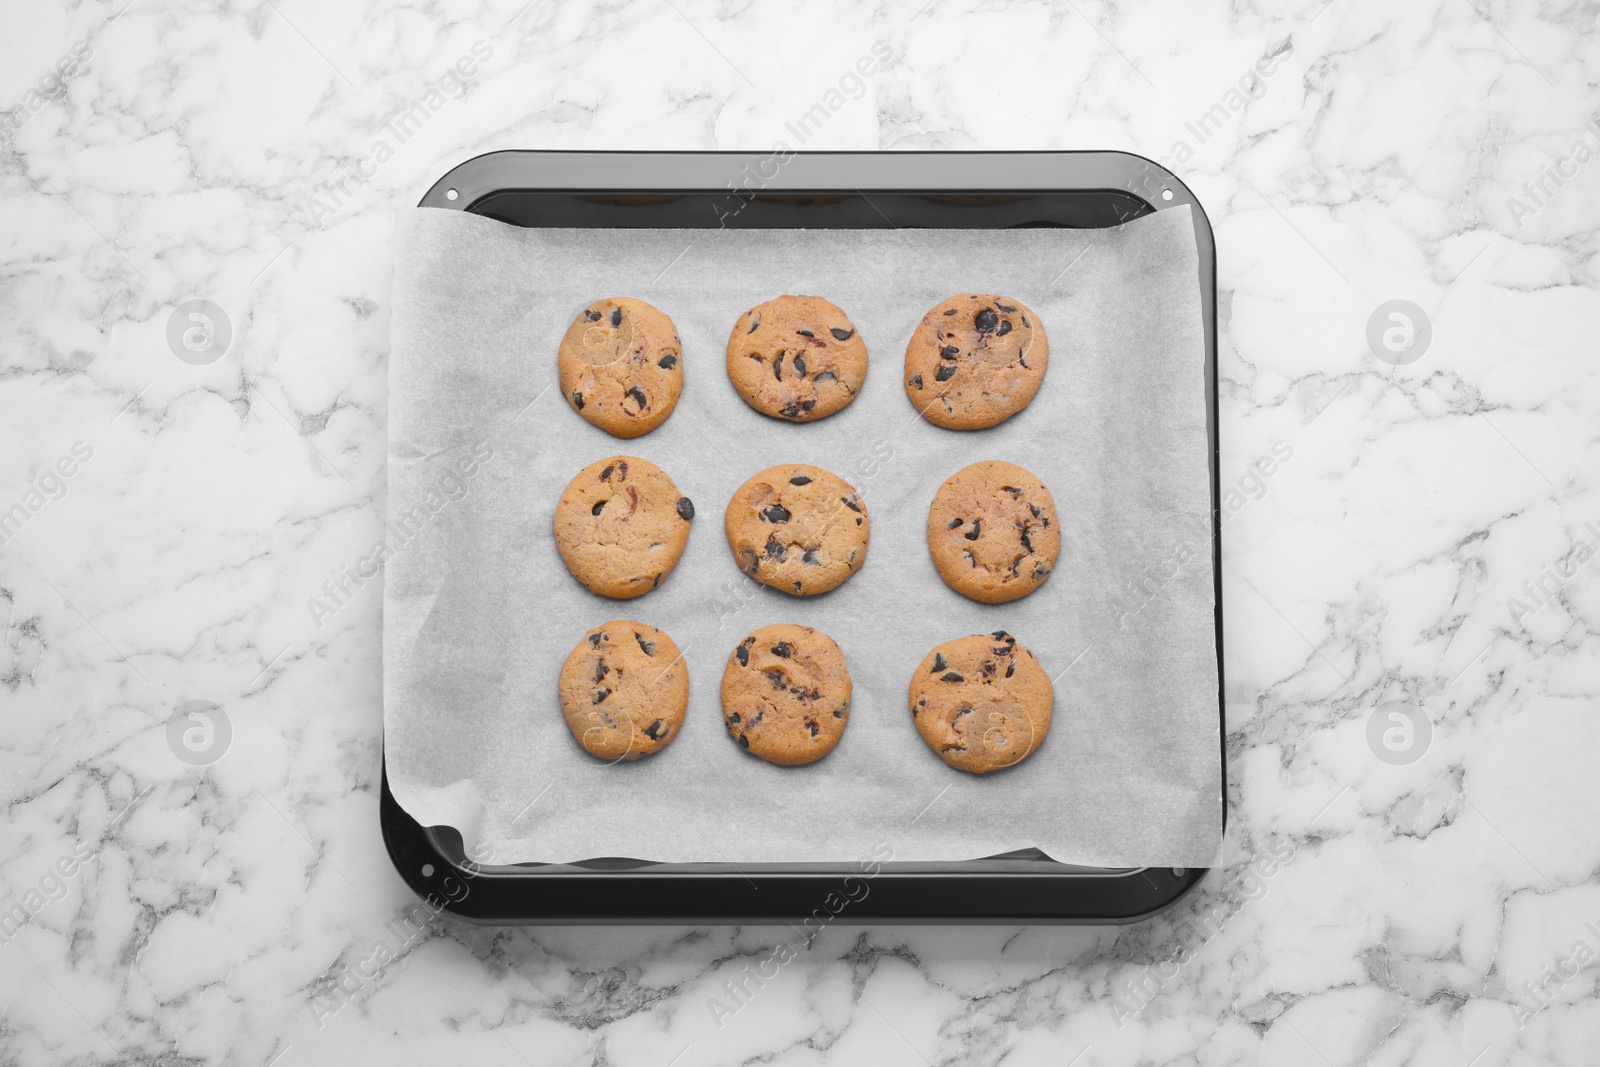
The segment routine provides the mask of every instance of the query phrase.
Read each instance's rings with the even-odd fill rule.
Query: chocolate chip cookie
[[[839,586],[865,563],[870,530],[866,507],[852,487],[838,476],[815,466],[792,464],[768,468],[750,479],[731,497],[724,516],[727,541],[741,570],[765,585],[798,596],[818,594]]]
[[[836,746],[848,722],[852,685],[842,652],[829,637],[809,627],[783,624],[764,627],[745,637],[729,656],[721,687],[726,729],[741,747],[769,762],[785,765],[809,764],[823,757]]]
[[[948,429],[969,430],[993,427],[1026,407],[1040,388],[1048,363],[1048,345],[1044,330],[1036,315],[1014,298],[996,295],[962,294],[945,300],[926,314],[908,344],[905,360],[905,394],[928,422]]]
[[[851,402],[862,386],[867,372],[868,353],[859,333],[842,310],[821,297],[785,295],[750,309],[736,321],[727,346],[727,369],[730,380],[748,405],[765,414],[797,422],[813,421],[835,413]]]
[[[960,638],[937,646],[919,665],[909,686],[909,705],[915,723],[925,742],[948,764],[956,769],[982,774],[1016,764],[1039,748],[1052,721],[1053,689],[1050,679],[1031,652],[1002,630],[990,634]]]
[[[570,572],[594,593],[619,599],[637,597],[655,588],[677,563],[684,549],[695,508],[662,470],[646,460],[628,456],[614,456],[590,464],[571,480],[556,507],[553,526],[557,546]]]
[[[1009,463],[989,460],[971,464],[950,477],[936,493],[928,514],[926,534],[931,556],[943,580],[955,591],[980,602],[1001,603],[1021,598],[1040,586],[1056,566],[1062,542],[1054,500],[1043,484],[1027,470]]]
[[[666,421],[679,399],[683,385],[682,346],[671,318],[648,303],[631,298],[610,298],[596,301],[578,315],[565,334],[558,351],[559,383],[568,404],[589,422],[620,438],[636,438]]]
[[[576,741],[591,754],[604,760],[631,760],[658,752],[676,737],[686,713],[689,685],[687,668],[678,647],[665,632],[632,620],[614,620],[589,631],[569,655],[558,677],[558,692],[565,720]]]

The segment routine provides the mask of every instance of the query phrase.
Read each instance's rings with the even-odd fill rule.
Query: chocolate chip
[[[628,463],[624,460],[619,460],[616,465],[617,473],[619,481],[626,481],[628,470]]]
[[[840,498],[843,504],[850,509],[859,513],[861,510],[858,500],[853,497]]]
[[[1005,677],[1010,678],[1014,674],[1015,666],[1015,661],[1008,663],[1007,669],[1005,673]]]
[[[572,394],[572,398],[575,408],[581,411],[585,403],[585,399],[581,392],[574,390]]]
[[[999,316],[992,310],[987,308],[978,312],[974,321],[976,328],[981,332],[994,331],[999,322]]]
[[[781,658],[790,658],[792,655],[792,647],[785,642],[777,642],[772,649],[773,654]]]
[[[996,639],[1005,641],[1012,644],[1016,643],[1014,638],[1005,631],[999,630],[989,634]]]
[[[636,639],[643,652],[648,656],[654,657],[657,645],[655,643],[644,639],[640,633],[635,632]]]
[[[614,465],[609,465],[600,472],[600,479],[603,481],[608,481],[616,469]]]
[[[592,701],[593,704],[598,704],[604,702],[607,697],[612,693],[610,689],[596,691]]]
[[[603,680],[610,670],[608,666],[603,659],[597,659],[594,672],[594,681],[598,683]]]
[[[614,328],[620,326],[622,318],[622,309],[619,307],[614,309],[611,316],[611,324]]]
[[[663,369],[671,369],[677,365],[677,357],[670,353],[661,357],[657,365]]]
[[[1002,311],[1009,313],[1013,313],[1017,311],[1016,307],[1009,306],[999,302],[995,305]]]
[[[819,733],[819,728],[817,724],[814,720],[808,718],[804,720],[804,724],[810,734],[813,738],[817,737]]]
[[[750,326],[746,334],[752,333],[759,327],[761,319],[759,314],[752,315]]]
[[[803,357],[797,355],[793,358],[792,363],[795,372],[803,379],[808,371]]]
[[[996,332],[996,336],[1003,336],[1011,332],[1012,326],[1009,320],[1002,320]]]
[[[944,316],[951,316],[956,314],[957,309],[953,308],[944,312]]]
[[[742,734],[738,736],[738,743],[744,748],[748,750],[750,746],[747,737]]]
[[[787,523],[791,517],[791,513],[781,505],[773,504],[762,510],[759,516],[764,520],[776,524]]]
[[[727,718],[728,725],[736,725],[740,724],[742,720],[739,713],[735,712],[730,714]]]
[[[764,547],[764,551],[766,558],[773,559],[780,562],[784,559],[785,554],[785,550],[782,544],[774,537],[770,537]]]
[[[1019,498],[1021,491],[1019,487],[1004,486],[999,490],[1008,494],[1015,500]]]
[[[650,740],[655,741],[661,740],[664,734],[663,726],[665,725],[663,720],[656,720],[649,725],[643,732]]]
[[[760,672],[765,676],[779,689],[787,689],[787,684],[784,678],[782,670],[778,668],[768,668]],[[759,720],[759,712],[757,719],[752,721],[751,725],[754,726]]]
[[[815,399],[809,399],[803,401],[793,402],[781,409],[780,414],[790,418],[798,418],[801,414],[808,413],[815,407]]]
[[[1023,327],[1030,327],[1030,325],[1025,314],[1020,317]]]
[[[964,682],[964,677],[960,674],[954,671],[949,671],[941,676],[941,680],[947,682],[952,682],[957,683]]]
[[[791,477],[790,481],[790,485],[801,486],[811,483],[812,479],[808,476],[801,474]]]
[[[1034,550],[1029,537],[1029,532],[1026,527],[1021,531],[1020,538],[1021,544],[1025,551],[1031,554]]]
[[[963,519],[958,517],[950,521],[947,525],[947,530],[953,530],[963,525],[964,521]]]
[[[817,549],[809,549],[803,554],[802,563],[809,565],[820,565],[820,561]]]
[[[801,581],[794,581],[792,584],[795,593],[800,593],[803,587]]]
[[[600,312],[592,309],[587,309],[584,313],[585,317],[590,321],[599,321],[602,317]]]
[[[981,535],[981,520],[975,518],[970,531],[963,535],[966,540],[975,541]]]
[[[600,632],[596,632],[588,635],[588,640],[592,647],[598,647],[604,638],[604,634]]]
[[[863,524],[863,520],[861,517],[857,517],[855,522],[858,527]]]
[[[947,363],[941,365],[936,372],[935,377],[935,381],[942,382],[947,381],[955,375],[957,368],[955,364]]]
[[[748,665],[749,655],[748,645],[742,644],[735,649],[735,657],[741,665]]]
[[[1041,511],[1036,505],[1030,504],[1028,506],[1033,517],[1038,518],[1041,516]]]
[[[676,509],[681,518],[687,521],[693,519],[695,514],[694,507],[691,500],[686,497],[680,497],[676,504]]]
[[[808,338],[814,338],[814,334],[811,330],[801,329],[796,331],[797,335]]]
[[[946,669],[948,662],[942,653],[936,653],[934,662],[929,673],[938,673]]]
[[[947,345],[940,349],[940,359],[955,359],[959,354],[959,347],[952,345]]]
[[[847,340],[854,335],[854,330],[848,330],[835,327],[836,328],[830,328],[830,332],[835,339],[842,342]]]
[[[776,379],[782,381],[781,369],[784,357],[784,353],[780,352],[776,358],[774,365],[774,374]]]
[[[1049,572],[1049,568],[1048,564],[1041,562],[1035,568],[1033,575],[1034,580],[1042,580]]]
[[[843,718],[845,709],[841,707],[841,708],[833,710],[833,717],[838,718]]]
[[[910,379],[909,384],[914,388],[921,389],[923,386],[922,376],[919,372]]]
[[[599,516],[608,501],[602,500],[594,504],[591,510],[591,516]]]
[[[754,552],[749,549],[740,549],[738,553],[739,562],[742,569],[752,574],[754,574],[758,568],[758,560]]]

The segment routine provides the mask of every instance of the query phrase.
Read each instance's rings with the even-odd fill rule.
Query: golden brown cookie
[[[636,457],[615,456],[592,463],[571,480],[556,506],[553,525],[557,546],[570,572],[593,592],[615,598],[633,598],[654,589],[676,564],[684,548],[694,511],[691,501],[681,495],[672,480],[654,464]]]
[[[559,384],[568,404],[589,422],[620,438],[635,438],[659,426],[672,412],[682,391],[681,343],[671,318],[648,303],[627,297],[598,300],[578,315],[565,334],[558,351]]]
[[[558,691],[566,723],[578,743],[592,755],[608,760],[631,760],[657,752],[676,737],[686,713],[689,687],[688,672],[678,647],[665,632],[636,621],[614,620],[589,631],[569,655],[558,677]]]
[[[739,393],[756,411],[797,422],[813,421],[834,413],[850,403],[862,386],[867,372],[868,352],[858,332],[842,310],[821,297],[785,295],[750,309],[736,321],[727,346],[727,374]]]
[[[984,603],[1001,603],[1024,597],[1042,584],[1056,565],[1061,547],[1060,529],[1053,497],[1042,483],[1027,470],[1009,463],[990,460],[971,464],[950,477],[935,494],[927,519],[926,533],[930,554],[944,582],[961,594]]]
[[[794,595],[812,595],[832,590],[854,574],[865,562],[870,531],[865,505],[848,482],[825,470],[800,463],[770,468],[749,479],[730,499],[725,516],[725,532],[739,568],[761,583]]]
[[[843,653],[829,637],[812,628],[780,623],[760,629],[746,637],[729,656],[721,688],[726,729],[744,749],[774,764],[791,765],[812,763],[833,750],[847,726],[852,688]]]
[[[949,298],[927,313],[911,337],[905,356],[905,393],[926,420],[944,428],[966,430],[993,427],[1026,407],[1040,388],[1048,365],[1048,344],[1042,324],[1034,313],[1013,298],[997,295],[963,294]]]
[[[1038,749],[1051,724],[1053,689],[1051,681],[1032,653],[1003,631],[951,640],[933,649],[917,669],[908,688],[911,716],[925,741],[949,766],[979,775],[1016,764]]]

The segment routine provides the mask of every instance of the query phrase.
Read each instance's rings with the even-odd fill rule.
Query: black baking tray
[[[1218,679],[1219,763],[1223,767],[1222,814],[1226,821],[1226,781],[1222,734],[1222,619],[1216,371],[1215,248],[1209,221],[1194,195],[1166,169],[1137,155],[1111,151],[956,153],[819,152],[815,153],[499,151],[458,164],[426,193],[420,206],[468,211],[523,227],[782,228],[938,228],[1109,227],[1162,209],[1191,206],[1199,251],[1198,278],[1203,307]],[[395,801],[384,774],[379,812],[385,844],[403,880],[435,910],[485,924],[739,923],[815,921],[1128,924],[1171,907],[1205,877],[1208,869],[1096,868],[1057,863],[1035,849],[966,862],[887,862],[868,877],[859,864],[665,864],[611,857],[574,864],[479,864],[464,854],[462,836],[450,826],[422,827]]]

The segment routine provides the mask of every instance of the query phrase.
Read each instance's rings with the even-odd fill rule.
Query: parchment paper
[[[1221,840],[1221,803],[1201,314],[1192,218],[1179,207],[1108,230],[528,230],[457,211],[417,209],[402,220],[392,328],[384,628],[386,762],[393,795],[421,824],[458,827],[473,859],[501,863],[619,857],[669,862],[853,861],[888,842],[895,860],[967,860],[1035,846],[1059,861],[1112,867],[1210,865]],[[1045,385],[1027,410],[988,432],[942,431],[918,417],[901,389],[904,346],[923,313],[944,298],[965,291],[1008,293],[1033,308],[1047,329],[1051,353]],[[1042,748],[1014,768],[980,777],[951,770],[921,741],[906,707],[909,675],[935,643],[1000,628],[1018,636],[1055,678],[1054,721]],[[979,605],[946,588],[929,559],[923,527],[933,492],[956,469],[985,457],[1012,461],[1038,474],[1055,496],[1065,537],[1060,565],[1040,590],[1009,605]],[[567,481],[584,465],[610,454],[635,454],[662,466],[698,509],[685,555],[659,589],[629,602],[591,595],[566,572],[550,534],[553,508]],[[813,462],[851,481],[870,509],[872,536],[865,568],[833,593],[800,600],[758,585],[737,571],[721,526],[726,500],[749,475],[778,462]],[[750,630],[781,621],[818,627],[842,647],[855,685],[849,725],[835,752],[809,767],[779,768],[743,753],[722,728],[718,687],[728,652]],[[609,766],[584,754],[565,728],[555,692],[558,669],[586,629],[617,618],[663,627],[684,651],[691,675],[690,712],[677,740],[657,756]],[[824,295],[850,314],[870,350],[863,392],[839,415],[793,426],[748,409],[726,378],[723,356],[731,324],[747,307],[785,292]],[[555,350],[569,322],[592,299],[638,296],[673,316],[683,342],[684,394],[672,418],[647,436],[623,442],[580,419],[558,396]]]

